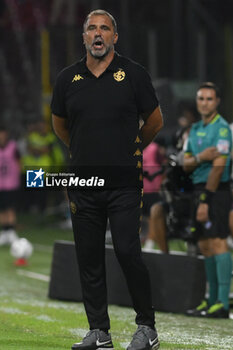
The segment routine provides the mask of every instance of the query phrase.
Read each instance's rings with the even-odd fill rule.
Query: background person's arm
[[[213,146],[214,147],[209,147],[205,149],[205,150],[194,156],[190,154],[186,154],[184,155],[183,168],[185,172],[191,172],[201,163],[207,161],[212,161],[217,157],[218,157],[220,153],[218,152],[217,148]]]
[[[226,163],[227,158],[222,156],[218,156],[220,157],[215,158],[212,164],[212,168],[209,174],[208,179],[206,185],[206,189],[212,192],[215,192],[217,189],[220,182],[221,177],[224,171],[224,170]]]

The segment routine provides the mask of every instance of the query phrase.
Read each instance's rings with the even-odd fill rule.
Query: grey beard
[[[87,48],[87,49],[93,58],[101,60],[102,59],[107,56],[107,55],[110,51],[112,47],[108,46],[110,47],[107,47],[104,53],[97,52],[97,53],[92,50],[91,48]]]

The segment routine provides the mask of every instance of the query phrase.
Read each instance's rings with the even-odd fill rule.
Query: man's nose
[[[206,104],[206,100],[203,99],[201,100],[200,101],[202,105],[205,104]]]
[[[97,27],[95,31],[95,36],[97,36],[97,37],[101,35],[101,28],[99,28]]]

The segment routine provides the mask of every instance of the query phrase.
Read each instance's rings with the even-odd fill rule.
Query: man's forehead
[[[113,27],[111,19],[107,15],[103,14],[104,15],[94,15],[90,16],[90,17],[87,22],[86,26],[88,27],[90,25],[95,25],[99,24],[97,25],[104,24],[110,26],[108,27]]]
[[[208,88],[202,88],[197,91],[197,96],[213,97],[216,97],[216,93],[214,89]]]

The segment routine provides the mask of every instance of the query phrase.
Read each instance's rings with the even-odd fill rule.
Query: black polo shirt
[[[145,112],[151,112],[159,105],[149,75],[143,67],[127,58],[115,53],[114,58],[105,71],[97,78],[89,71],[86,65],[86,56],[80,61],[64,69],[58,76],[54,88],[52,101],[51,105],[52,113],[60,117],[67,118],[70,136],[70,149],[73,165],[104,166],[122,166],[139,167],[142,160],[142,154],[140,133],[139,126],[139,115]]]

